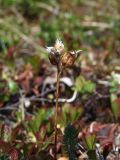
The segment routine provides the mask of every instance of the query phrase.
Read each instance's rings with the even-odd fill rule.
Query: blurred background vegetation
[[[2,119],[0,123],[6,122],[8,123],[13,122],[15,130],[24,128],[27,142],[35,142],[36,144],[42,140],[44,141],[53,133],[54,123],[54,104],[50,102],[50,104],[40,101],[40,95],[43,87],[45,92],[49,89],[53,88],[54,89],[52,93],[44,95],[42,98],[48,98],[48,100],[54,100],[55,96],[55,74],[56,70],[51,67],[49,62],[47,63],[48,60],[45,47],[53,45],[56,39],[59,38],[63,41],[68,50],[75,50],[82,49],[83,53],[77,63],[73,67],[70,72],[63,73],[63,76],[67,77],[66,85],[71,80],[73,80],[74,90],[79,93],[78,98],[73,104],[68,105],[64,104],[61,108],[61,113],[58,118],[61,130],[69,123],[76,123],[76,121],[80,119],[81,115],[93,121],[97,119],[105,122],[112,121],[113,115],[115,120],[119,119],[120,109],[118,105],[120,93],[119,89],[120,87],[120,0],[57,0],[0,0],[0,115]],[[63,98],[69,97],[73,88],[65,86],[61,95],[59,95]],[[111,107],[113,114],[108,115],[106,107]],[[24,142],[24,132],[21,138],[17,137],[17,133],[14,137],[14,139],[22,139]],[[46,82],[52,83],[51,88],[49,84],[48,88],[43,85]],[[23,98],[28,97],[27,101],[24,100],[27,105],[23,104]],[[40,143],[38,146],[38,153],[39,151],[39,146],[45,148],[45,146]],[[38,102],[34,102],[32,98],[37,98]],[[25,94],[20,91],[25,90]],[[7,112],[3,112],[5,107]],[[112,119],[106,118],[106,115]],[[18,132],[14,131],[13,135]],[[100,116],[99,112],[103,113]],[[105,96],[107,97],[105,102]],[[11,137],[11,142],[13,141]]]
[[[90,1],[86,0],[71,0],[73,1],[65,0],[10,0],[0,0],[0,63],[2,67],[0,69],[1,81],[0,90],[2,91],[0,95],[0,99],[7,102],[9,95],[16,93],[18,90],[18,85],[16,82],[16,76],[24,70],[28,70],[28,72],[32,70],[30,66],[26,67],[26,65],[31,63],[33,68],[35,68],[34,72],[38,74],[44,70],[39,71],[41,63],[41,59],[47,61],[45,47],[52,45],[57,38],[61,38],[65,44],[67,48],[71,50],[78,49],[82,48],[86,57],[88,62],[83,57],[83,65],[87,64],[91,65],[100,69],[102,64],[102,68],[110,72],[116,68],[118,68],[120,52],[120,36],[119,32],[120,28],[120,0],[94,0]],[[24,69],[21,71],[22,67]]]
[[[81,48],[85,51],[84,55],[87,56],[89,63],[93,65],[93,66],[97,66],[99,60],[100,65],[104,66],[109,64],[110,69],[118,64],[119,64],[120,48],[120,36],[119,32],[120,28],[120,0],[94,0],[90,1],[86,0],[71,0],[73,1],[65,0],[11,0],[0,0],[0,64],[4,64],[4,67],[1,67],[0,72],[1,76],[7,83],[7,89],[3,89],[6,83],[2,80],[0,89],[4,90],[0,96],[3,99],[9,100],[5,97],[4,92],[9,91],[8,94],[15,93],[18,89],[18,87],[14,80],[16,79],[15,76],[17,71],[19,72],[22,66],[31,63],[33,68],[35,67],[37,73],[41,58],[47,60],[45,47],[53,44],[57,38],[61,38],[65,44],[68,49],[72,50]],[[31,70],[28,66],[29,70]],[[84,66],[84,60],[83,63]]]
[[[94,0],[90,1],[86,0],[71,0],[73,1],[65,0],[67,1],[61,0],[4,0],[0,0],[0,50],[2,54],[6,53],[8,48],[17,44],[22,40],[29,44],[33,44],[34,48],[38,50],[44,51],[43,47],[48,44],[53,44],[56,38],[62,38],[66,42],[68,47],[73,49],[80,48],[80,46],[93,48],[103,50],[109,49],[111,53],[112,51],[119,52],[120,50],[120,37],[119,33],[120,23],[120,0]]]

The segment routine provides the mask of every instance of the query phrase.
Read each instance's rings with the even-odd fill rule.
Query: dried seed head
[[[61,61],[62,65],[66,67],[71,66],[73,65],[74,61],[75,60],[73,55],[71,54],[69,53],[71,52],[67,52],[66,54],[65,52],[61,59]]]
[[[77,51],[67,52],[64,54],[63,55],[61,59],[61,62],[63,66],[68,67],[72,66],[79,55],[79,53],[82,51],[81,50]]]
[[[64,45],[62,41],[58,39],[57,39],[53,47],[48,47],[46,48],[49,54],[49,59],[51,63],[51,64],[55,65],[59,68],[61,65],[66,67],[71,66],[72,66],[77,58],[80,54],[82,50],[75,51],[69,52],[65,52],[64,47]]]
[[[60,55],[64,50],[64,45],[62,41],[58,39],[57,39],[55,43],[54,47],[58,53],[59,51]]]
[[[49,61],[50,59],[51,64],[56,65],[58,65],[60,61],[60,57],[59,53],[53,50],[54,51],[51,51],[49,55],[48,54],[49,57]]]
[[[49,59],[51,63],[51,64],[56,65],[58,66],[60,61],[60,58],[63,53],[64,49],[64,45],[61,40],[57,39],[53,47],[48,47],[46,48],[49,54]]]

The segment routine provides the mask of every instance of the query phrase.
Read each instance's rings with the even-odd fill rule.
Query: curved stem
[[[58,111],[58,104],[59,92],[60,78],[62,70],[62,69],[59,70],[58,68],[57,73],[57,78],[56,91],[56,98],[55,111],[55,137],[54,141],[55,145],[55,154],[54,159],[57,160],[57,125]]]

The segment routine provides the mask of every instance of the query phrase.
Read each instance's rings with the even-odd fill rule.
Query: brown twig
[[[58,68],[57,73],[57,78],[56,91],[56,98],[55,111],[55,141],[54,139],[55,145],[55,150],[54,159],[57,160],[57,125],[58,111],[58,106],[59,100],[58,102],[59,96],[59,92],[60,78],[62,70],[62,69],[59,70]]]

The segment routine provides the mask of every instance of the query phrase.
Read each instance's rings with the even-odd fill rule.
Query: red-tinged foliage
[[[13,160],[19,160],[18,153],[17,149],[11,149],[8,154],[9,154],[10,159]]]
[[[4,104],[4,102],[0,101],[0,109]]]
[[[3,140],[6,136],[6,135],[10,134],[11,127],[8,125],[7,124],[3,124],[1,127],[1,138],[3,138]]]
[[[120,98],[118,98],[115,100],[118,105],[120,106]]]
[[[96,122],[92,122],[94,123],[91,123],[89,127],[88,127],[84,130],[83,130],[82,134],[79,134],[79,138],[81,138],[81,139],[85,137],[86,135],[88,136],[90,134],[95,134],[96,136],[97,142],[98,140],[103,147],[104,148],[106,146],[108,146],[114,143],[114,140],[115,134],[118,130],[119,132],[119,125],[117,124],[103,124]]]
[[[65,51],[69,50],[73,51],[77,49],[82,49],[81,56],[75,64],[71,68],[63,70],[62,78],[69,79],[65,84],[62,79],[60,86],[58,111],[59,118],[57,123],[59,127],[57,137],[57,152],[59,159],[69,159],[64,156],[63,137],[64,129],[68,123],[73,123],[78,130],[79,134],[78,139],[79,144],[86,150],[82,140],[86,138],[88,145],[94,144],[93,150],[96,151],[95,145],[100,147],[100,152],[106,160],[110,152],[115,155],[116,152],[115,147],[120,147],[120,99],[120,66],[119,27],[119,6],[116,0],[104,1],[100,1],[93,0],[91,4],[87,1],[74,0],[60,1],[54,0],[54,4],[45,2],[39,3],[38,0],[18,0],[0,0],[0,46],[0,133],[0,150],[3,154],[7,154],[11,160],[18,160],[22,158],[29,160],[51,160],[54,155],[54,109],[56,93],[56,68],[49,63],[46,54],[46,45],[51,46],[56,37],[60,36],[65,44]],[[74,88],[75,81],[79,76],[83,77],[83,81],[89,81],[90,83],[79,82],[78,86]],[[66,104],[74,91],[77,92],[75,99],[69,104]],[[72,61],[71,57],[64,55],[66,57],[62,57],[65,66],[68,60]],[[89,93],[83,90],[89,90],[94,84],[95,88]],[[67,85],[68,81],[72,81],[72,86]],[[113,101],[111,101],[111,94],[115,95]],[[76,88],[83,88],[79,92]],[[78,112],[80,108],[83,112]],[[80,154],[78,148],[77,155]],[[66,112],[63,108],[67,108]],[[65,23],[60,23],[64,20]],[[13,89],[17,86],[15,91]]]
[[[23,70],[18,73],[17,81],[20,85],[26,92],[30,92],[31,88],[31,86],[30,81],[31,81],[33,77],[33,72],[32,67],[29,63],[25,68],[21,69]]]
[[[1,152],[8,153],[8,151],[12,148],[10,143],[6,142],[5,142],[2,140],[0,140],[0,149],[3,151]]]
[[[17,48],[14,46],[10,46],[12,47],[8,48],[7,54],[7,58],[11,60],[13,59],[15,50]]]

